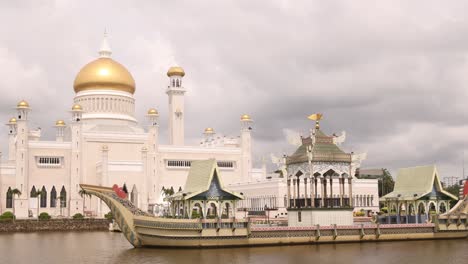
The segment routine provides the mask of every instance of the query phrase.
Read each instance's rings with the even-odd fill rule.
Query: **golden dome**
[[[72,111],[81,111],[82,110],[82,106],[78,104],[74,104],[72,107]]]
[[[77,75],[74,82],[74,91],[77,93],[86,90],[105,90],[109,89],[128,92],[133,94],[135,91],[135,82],[131,74],[124,66],[110,58],[102,57],[89,63],[83,67]]]
[[[56,122],[56,126],[65,126],[65,122],[62,120],[57,120]]]
[[[29,108],[29,103],[24,100],[21,100],[17,105],[18,108]]]
[[[210,127],[209,127],[205,129],[205,133],[214,133],[214,129]]]
[[[9,124],[16,124],[17,123],[17,119],[13,117],[13,119],[12,117],[9,121]]]
[[[158,111],[156,109],[152,108],[150,108],[147,113],[149,115],[158,115]]]
[[[245,114],[241,116],[241,121],[251,121],[251,117],[249,115]]]
[[[169,77],[174,76],[179,76],[184,77],[185,75],[185,73],[182,67],[175,66],[170,68],[169,69],[167,73],[168,78]]]

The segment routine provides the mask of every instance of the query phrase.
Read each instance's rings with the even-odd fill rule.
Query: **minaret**
[[[209,127],[204,130],[204,134],[206,147],[207,146],[211,146],[213,145],[213,141],[215,136],[215,132],[213,128]]]
[[[186,91],[182,85],[182,79],[185,74],[184,70],[180,67],[172,67],[168,70],[167,75],[169,78],[169,84],[168,88],[166,92],[169,97],[169,140],[171,145],[184,145],[184,95]]]
[[[21,191],[21,195],[19,197],[15,202],[15,211],[16,217],[28,217],[28,206],[29,208],[28,199],[29,192],[28,179],[28,164],[29,159],[28,142],[29,138],[28,117],[30,110],[29,104],[23,100],[18,103],[16,108],[17,112],[17,129],[16,152],[16,188]]]
[[[242,172],[241,178],[243,182],[251,181],[251,174],[250,176],[252,166],[251,139],[251,133],[253,121],[249,115],[245,114],[240,117],[241,127],[241,152],[242,162],[241,169],[242,167],[241,174]]]
[[[83,198],[78,194],[79,190],[79,184],[84,181],[81,176],[82,174],[82,126],[81,122],[83,110],[80,104],[73,104],[71,111],[72,117],[72,121],[70,125],[71,133],[71,153],[70,172],[70,176],[68,184],[68,193],[70,193],[69,211],[71,216],[77,213],[84,214],[83,209]]]
[[[56,141],[59,142],[63,142],[64,136],[64,132],[66,125],[64,121],[62,120],[57,120],[55,125],[56,131]]]
[[[158,164],[159,156],[158,158],[159,140],[159,126],[158,121],[159,115],[157,109],[152,108],[147,111],[148,127],[148,145],[147,162],[145,183],[148,197],[148,204],[155,204],[159,195],[159,181],[157,177],[158,175]]]
[[[14,161],[16,157],[16,144],[15,140],[17,135],[17,119],[13,117],[13,118],[10,119],[7,125],[8,125],[9,144],[8,147],[8,160],[10,161]]]

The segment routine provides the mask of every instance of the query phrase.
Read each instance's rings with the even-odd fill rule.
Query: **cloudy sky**
[[[227,135],[239,135],[239,115],[249,112],[255,121],[254,137],[257,165],[263,156],[288,154],[295,149],[285,140],[284,129],[295,130],[305,135],[313,124],[304,117],[315,112],[324,112],[323,130],[328,133],[347,131],[346,150],[369,153],[362,167],[383,167],[395,172],[397,168],[436,163],[442,176],[462,176],[462,152],[468,149],[468,21],[466,17],[467,1],[376,1],[247,0],[225,1],[126,1],[0,0],[0,120],[7,121],[14,113],[13,108],[20,99],[27,99],[33,109],[31,126],[42,127],[44,139],[53,139],[55,119],[68,119],[74,94],[72,85],[75,77],[82,66],[96,57],[104,29],[108,31],[114,59],[122,63],[132,72],[137,84],[137,116],[141,121],[148,107],[158,107],[162,116],[162,141],[167,142],[166,124],[167,102],[165,73],[170,66],[177,64],[186,69],[186,142],[197,144],[204,128],[210,126]],[[6,152],[7,132],[3,125],[0,129],[2,152]]]

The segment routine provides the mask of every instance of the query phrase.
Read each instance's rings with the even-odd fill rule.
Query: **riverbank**
[[[15,221],[0,221],[0,233],[25,232],[53,231],[108,231],[110,221],[106,219],[57,219],[43,220],[37,221],[37,219],[18,219]]]

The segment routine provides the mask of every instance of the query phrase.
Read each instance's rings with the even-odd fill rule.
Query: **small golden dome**
[[[115,90],[128,92],[133,94],[135,91],[135,82],[131,74],[124,66],[110,58],[102,57],[89,63],[83,67],[77,75],[74,82],[74,91],[77,93],[86,90]]]
[[[16,124],[17,123],[17,119],[13,117],[13,119],[12,117],[9,121],[9,124]]]
[[[29,103],[24,100],[21,100],[17,105],[18,108],[29,108]]]
[[[240,119],[242,120],[240,121],[251,121],[251,117],[249,115],[245,114],[243,115],[242,115]]]
[[[74,104],[72,107],[72,111],[81,111],[82,110],[82,106],[78,104]]]
[[[169,77],[174,76],[179,76],[184,77],[185,75],[185,73],[182,67],[175,66],[170,68],[169,69],[167,73],[168,78]]]
[[[65,122],[62,120],[57,120],[56,122],[56,126],[65,126]]]
[[[150,108],[147,113],[149,115],[158,115],[158,111],[154,108]]]
[[[209,127],[205,129],[205,133],[210,133],[208,134],[214,133],[214,129],[210,127]]]

